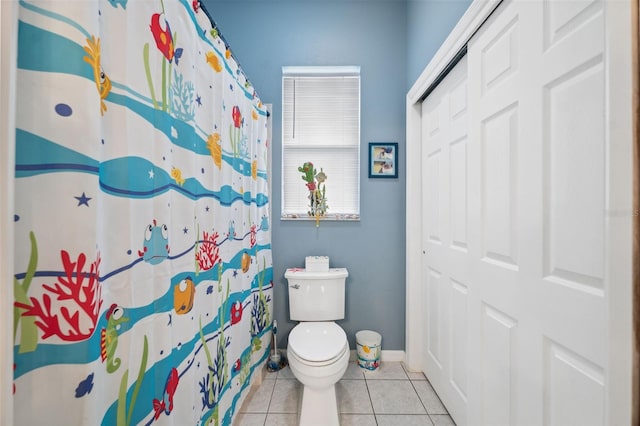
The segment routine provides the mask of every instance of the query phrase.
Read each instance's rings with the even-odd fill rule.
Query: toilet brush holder
[[[267,367],[268,371],[273,372],[277,371],[283,368],[288,364],[285,357],[281,355],[277,348],[277,337],[276,339],[277,331],[277,321],[274,320],[272,330],[273,342],[273,350],[270,355],[269,360],[267,363]]]

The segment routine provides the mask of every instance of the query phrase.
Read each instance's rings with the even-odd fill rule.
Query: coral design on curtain
[[[263,366],[269,354],[273,287],[267,183],[267,112],[222,38],[197,1],[159,0],[143,1],[101,0],[89,2],[20,1],[17,81],[14,348],[14,406],[16,424],[97,425],[165,424],[184,425],[230,425],[249,389],[253,374]]]

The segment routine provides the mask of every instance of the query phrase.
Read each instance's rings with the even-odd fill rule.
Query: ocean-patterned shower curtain
[[[271,332],[272,264],[269,224],[267,158],[267,112],[221,36],[198,1],[162,0],[20,1],[19,22],[16,122],[14,365],[14,416],[16,425],[129,425],[133,424],[230,425],[250,387],[251,379],[268,358]]]

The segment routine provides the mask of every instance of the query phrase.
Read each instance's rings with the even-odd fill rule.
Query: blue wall
[[[407,90],[411,87],[445,40],[457,22],[467,9],[472,0],[408,0],[406,4],[407,8]]]
[[[457,20],[455,11],[446,15],[445,20],[453,20],[445,31],[442,25],[425,30],[421,26],[425,20],[438,22],[437,18],[421,20],[410,13],[429,13],[431,7],[447,10],[443,5],[409,5],[403,0],[202,0],[207,8],[263,101],[273,104],[273,159],[272,230],[274,285],[274,317],[278,322],[280,348],[286,346],[286,336],[295,323],[288,320],[288,297],[284,273],[287,267],[303,267],[306,255],[328,255],[331,259],[331,267],[347,267],[351,276],[347,279],[346,316],[340,323],[347,333],[351,348],[355,348],[355,331],[372,328],[383,335],[383,350],[405,350],[405,94],[419,73],[431,56],[425,57],[432,49],[432,39],[446,39],[446,33],[433,36],[429,32],[449,31]],[[361,70],[361,220],[357,222],[322,222],[319,228],[309,221],[280,221],[281,153],[281,88],[282,66],[359,65]],[[371,179],[367,178],[368,142],[399,142],[399,179]],[[421,56],[421,61],[408,61],[407,53]],[[421,40],[408,42],[407,35],[414,35]],[[415,62],[415,72],[407,66]],[[447,0],[445,4],[458,2]]]

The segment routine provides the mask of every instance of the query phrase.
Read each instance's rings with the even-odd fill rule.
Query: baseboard
[[[261,367],[255,370],[251,380],[252,380],[251,385],[253,387],[258,387],[261,385],[267,374],[267,368],[268,358],[267,361],[263,362]]]
[[[381,350],[381,361],[394,362],[403,362],[405,358],[405,350]],[[357,362],[357,354],[356,350],[350,350],[350,361]]]

